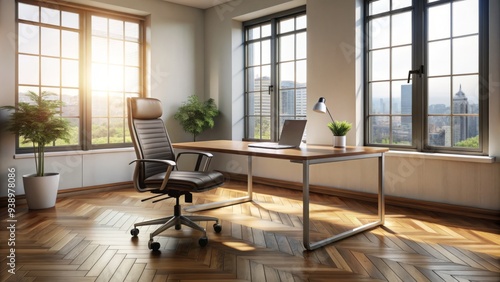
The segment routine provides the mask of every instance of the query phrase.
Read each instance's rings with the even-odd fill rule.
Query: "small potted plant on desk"
[[[346,145],[346,135],[352,127],[352,124],[346,121],[335,121],[328,123],[328,127],[331,131],[333,133],[334,143],[334,147],[339,148],[344,148]]]
[[[8,122],[8,130],[13,133],[18,134],[22,143],[33,143],[36,174],[23,175],[23,181],[26,199],[30,209],[40,209],[49,208],[55,206],[59,184],[59,173],[46,173],[44,169],[45,159],[45,146],[57,140],[69,141],[70,133],[70,126],[68,121],[60,117],[62,102],[56,99],[49,99],[54,93],[44,92],[39,95],[35,92],[29,91],[27,95],[31,102],[19,102],[17,106],[4,106],[0,109],[14,110]]]

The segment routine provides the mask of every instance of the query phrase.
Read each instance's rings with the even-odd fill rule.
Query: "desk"
[[[248,147],[249,142],[242,141],[222,140],[217,140],[213,141],[209,141],[178,143],[173,144],[173,148],[180,149],[205,151],[248,156],[247,187],[248,195],[244,197],[194,206],[186,209],[189,212],[193,212],[227,206],[239,203],[247,202],[252,200],[252,157],[259,157],[288,160],[293,163],[302,164],[303,176],[303,241],[304,247],[308,250],[312,250],[333,242],[337,241],[361,232],[384,224],[385,211],[384,198],[384,153],[388,151],[388,148],[368,147],[359,147],[333,148],[333,146],[310,145],[302,144],[301,148],[289,149],[268,149]],[[378,158],[378,220],[344,232],[328,238],[315,242],[310,242],[309,182],[309,173],[310,165],[315,164],[364,159],[368,158]]]

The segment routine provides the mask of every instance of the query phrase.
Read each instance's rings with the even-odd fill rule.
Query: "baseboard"
[[[500,220],[500,210],[493,210],[471,207],[455,205],[443,203],[412,199],[385,195],[385,204],[395,206],[436,212],[476,218],[491,220]],[[310,191],[312,192],[335,196],[373,202],[377,202],[378,199],[376,194],[348,190],[318,185],[310,185]],[[302,183],[254,176],[252,178],[254,183],[301,191],[302,191]],[[223,173],[230,179],[238,181],[246,181],[248,176],[243,174]]]

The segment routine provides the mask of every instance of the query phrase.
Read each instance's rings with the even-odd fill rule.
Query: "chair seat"
[[[221,186],[224,182],[224,177],[222,173],[214,171],[207,172],[193,171],[172,171],[168,180],[167,189],[171,188],[175,188],[175,190],[181,190],[189,192],[200,192],[208,190],[215,187]],[[165,177],[165,173],[158,173],[147,178],[145,181],[146,184],[161,184]],[[161,193],[160,190],[154,193]]]

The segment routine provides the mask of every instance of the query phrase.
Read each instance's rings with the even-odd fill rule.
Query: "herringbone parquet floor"
[[[18,205],[16,212],[15,251],[15,275],[9,274],[9,247],[6,242],[12,233],[6,228],[6,210],[2,207],[1,250],[0,267],[1,281],[263,281],[500,281],[500,225],[496,222],[386,206],[386,225],[312,251],[305,251],[302,245],[302,223],[301,192],[254,184],[255,202],[242,204],[199,213],[220,217],[224,230],[217,235],[208,222],[209,245],[201,249],[197,242],[200,234],[185,227],[179,231],[171,229],[156,238],[161,244],[161,252],[153,253],[146,248],[150,232],[156,227],[142,227],[138,238],[132,238],[129,233],[133,223],[147,219],[161,217],[171,213],[174,202],[170,200],[155,203],[139,201],[147,194],[139,194],[132,188],[60,198],[55,208],[28,212],[26,205]],[[316,240],[374,219],[376,211],[376,204],[316,194],[311,194],[312,238]],[[222,188],[194,196],[194,204],[241,196],[245,183],[232,182]]]

